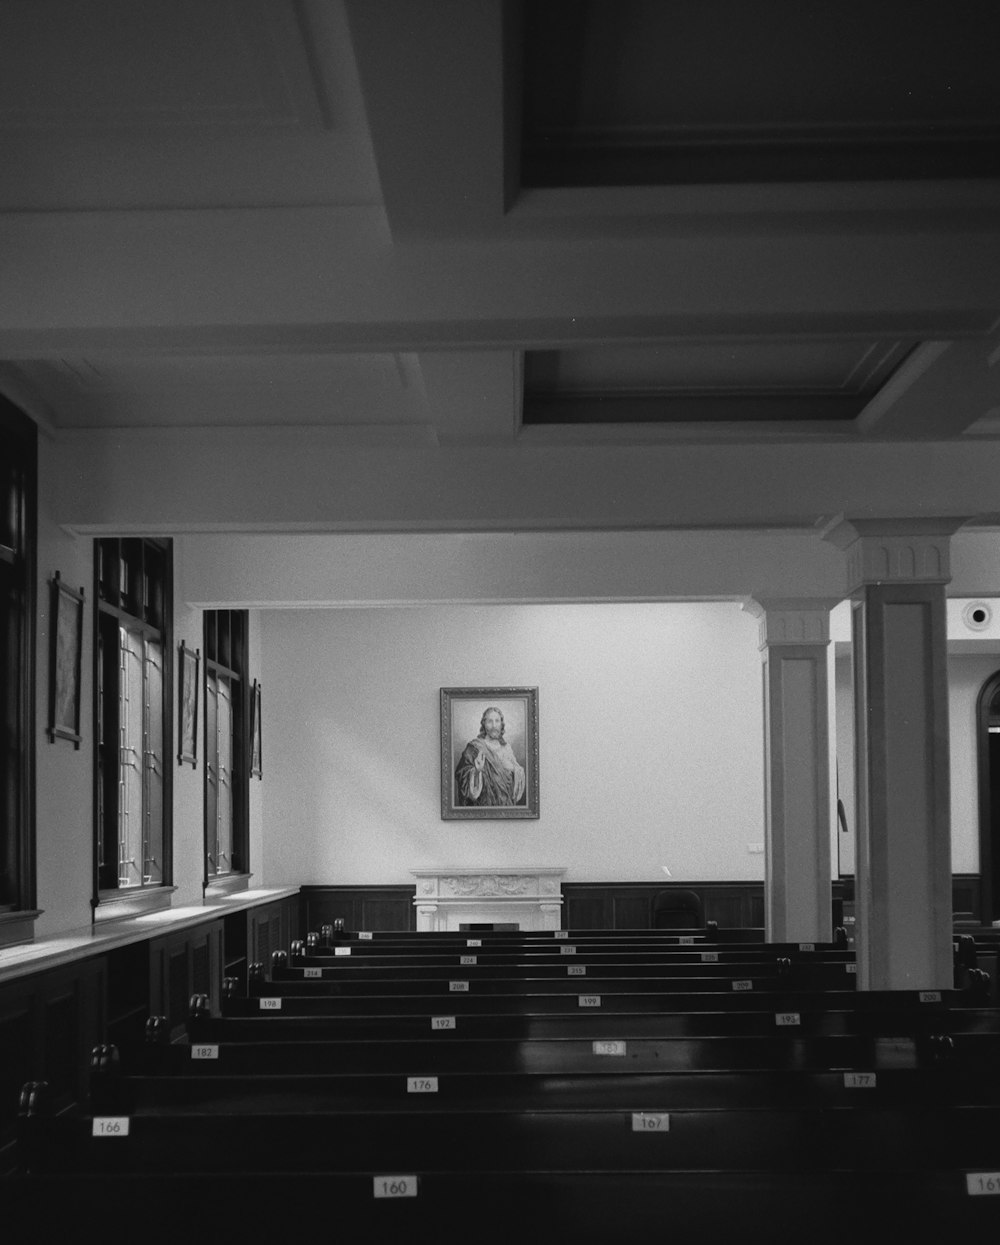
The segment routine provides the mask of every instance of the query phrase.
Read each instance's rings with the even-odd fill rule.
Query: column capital
[[[839,598],[748,598],[743,604],[743,609],[759,620],[759,646],[761,650],[780,645],[827,645],[830,641],[830,612],[839,602]]]
[[[847,554],[848,592],[852,593],[865,586],[883,584],[946,584],[951,580],[950,559],[950,537],[965,523],[965,517],[946,517],[930,519],[913,518],[899,519],[841,519],[827,530],[824,537]]]

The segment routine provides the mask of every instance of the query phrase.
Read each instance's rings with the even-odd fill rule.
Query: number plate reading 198
[[[596,1056],[626,1056],[626,1042],[618,1040],[599,1040],[593,1042],[592,1047],[593,1054]]]
[[[798,1026],[800,1023],[800,1013],[779,1013],[775,1015],[776,1025],[780,1027],[785,1026]]]
[[[208,1045],[193,1045],[191,1048],[191,1056],[193,1060],[217,1060],[219,1057],[219,1046],[216,1044]]]
[[[871,1072],[846,1072],[844,1075],[844,1084],[846,1088],[876,1088],[877,1082],[877,1077],[875,1073]]]
[[[345,956],[351,956],[351,947],[338,946],[334,948],[336,957]]]
[[[705,952],[700,955],[701,962],[708,963],[715,963],[719,961],[719,956],[717,952]]]
[[[753,981],[749,979],[737,979],[732,981],[732,989],[735,991],[749,991],[753,989]]]
[[[417,1196],[418,1179],[416,1175],[376,1176],[373,1181],[375,1198],[401,1198]]]
[[[567,974],[571,976],[579,976],[586,975],[587,971],[587,967],[581,964],[567,965]]]
[[[431,1026],[432,1030],[454,1030],[456,1027],[456,1018],[453,1016],[433,1016],[431,1019]]]
[[[669,1131],[669,1113],[652,1113],[643,1112],[639,1113],[632,1113],[632,1131],[641,1132],[662,1132]]]
[[[281,997],[271,996],[267,996],[259,998],[259,1010],[281,1010],[282,1006],[282,1001]]]
[[[967,1173],[966,1178],[968,1195],[995,1195],[1000,1194],[1000,1172],[979,1172],[975,1173]]]
[[[938,1003],[942,1001],[942,995],[940,991],[921,991],[918,995],[920,1003]]]
[[[306,967],[303,971],[303,975],[305,979],[319,979],[322,975],[322,969],[318,967]]]
[[[92,1137],[121,1137],[128,1136],[130,1121],[129,1117],[93,1117],[92,1124]]]
[[[438,1079],[435,1075],[426,1077],[407,1077],[407,1093],[438,1093]]]
[[[449,981],[449,992],[469,992],[469,981],[459,981]]]
[[[581,1007],[601,1007],[601,996],[597,995],[580,995],[578,998],[578,1005]]]
[[[476,965],[478,961],[478,957],[474,955],[462,955],[460,958],[460,964],[465,965]]]
[[[574,955],[578,952],[576,946],[570,945],[565,945],[560,948],[560,953],[563,955]]]

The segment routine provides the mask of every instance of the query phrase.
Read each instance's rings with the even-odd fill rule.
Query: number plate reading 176
[[[967,1189],[969,1195],[1000,1195],[1000,1172],[976,1172],[978,1173],[966,1173]]]
[[[121,1137],[128,1136],[130,1121],[129,1117],[98,1117],[94,1116],[92,1122],[92,1137]]]
[[[375,1176],[373,1182],[373,1192],[375,1198],[396,1198],[417,1197],[418,1179],[416,1175],[396,1175],[394,1176]]]
[[[597,995],[580,995],[578,998],[578,1005],[581,1007],[601,1007],[601,996]]]
[[[664,1132],[669,1131],[669,1113],[654,1113],[643,1112],[639,1113],[631,1113],[632,1131],[641,1132]]]
[[[407,1093],[438,1093],[438,1079],[435,1075],[425,1077],[407,1077]]]

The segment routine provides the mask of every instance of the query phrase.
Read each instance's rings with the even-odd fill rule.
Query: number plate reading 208
[[[394,1198],[417,1197],[418,1179],[416,1175],[395,1175],[393,1176],[375,1176],[373,1182],[373,1192],[375,1198]]]

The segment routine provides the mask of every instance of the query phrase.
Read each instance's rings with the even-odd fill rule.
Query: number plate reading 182
[[[194,1060],[217,1060],[219,1057],[219,1046],[216,1044],[191,1045],[191,1058]]]
[[[753,988],[753,981],[750,979],[737,979],[732,981],[732,989],[735,991],[751,991]]]
[[[124,1137],[129,1135],[129,1127],[130,1121],[129,1117],[100,1117],[94,1116],[92,1122],[92,1137]]]
[[[425,1077],[407,1077],[407,1093],[438,1093],[438,1080],[437,1076],[427,1076]]]
[[[969,1195],[1000,1195],[1000,1172],[979,1172],[966,1174],[967,1190]]]
[[[654,1113],[643,1112],[639,1113],[631,1113],[632,1131],[639,1132],[664,1132],[669,1131],[669,1113]]]
[[[393,1176],[375,1176],[373,1182],[373,1192],[375,1198],[396,1198],[417,1197],[418,1179],[416,1175],[395,1175]]]
[[[597,995],[580,995],[578,998],[578,1005],[581,1007],[601,1007],[601,996]]]

